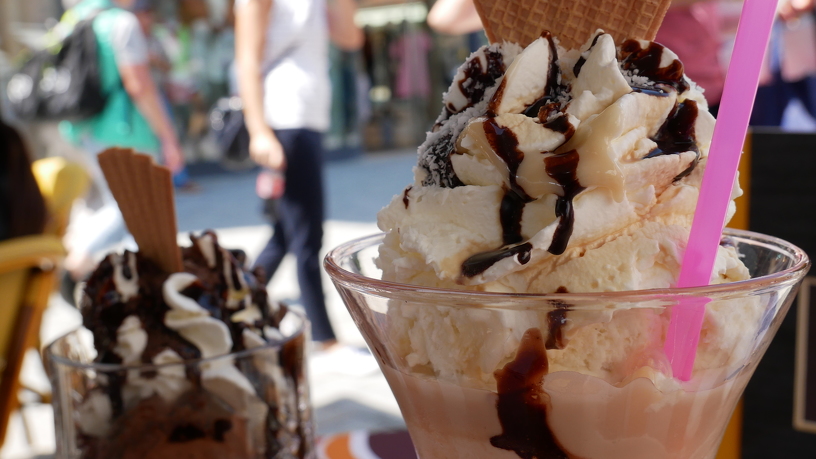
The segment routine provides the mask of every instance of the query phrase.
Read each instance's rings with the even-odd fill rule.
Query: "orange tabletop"
[[[371,433],[367,431],[355,431],[323,436],[317,441],[317,459],[417,459],[412,443],[407,431]]]

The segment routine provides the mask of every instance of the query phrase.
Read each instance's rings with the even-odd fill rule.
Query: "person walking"
[[[782,126],[786,110],[791,102],[798,100],[811,118],[816,118],[816,0],[780,0],[776,20],[764,61],[755,103],[750,122],[752,126]]]
[[[482,30],[483,26],[480,18],[472,0],[437,0],[433,5],[428,14],[427,19],[427,23],[430,28],[437,32],[450,35],[461,35],[468,34]]]
[[[286,253],[293,253],[297,259],[297,273],[302,303],[312,323],[313,339],[327,349],[336,344],[336,337],[327,313],[321,279],[319,253],[322,245],[324,208],[322,168],[322,135],[328,130],[330,117],[329,39],[339,48],[348,51],[359,49],[364,41],[362,31],[354,25],[355,0],[236,0],[236,57],[239,91],[242,100],[246,126],[250,135],[250,153],[255,162],[267,169],[279,172],[284,180],[285,188],[279,200],[273,235],[254,264],[263,268],[269,278],[273,276]]]
[[[128,10],[137,0],[83,0],[66,12],[63,20],[76,23],[93,15],[93,29],[97,39],[100,78],[107,102],[101,112],[91,118],[75,122],[64,121],[59,125],[63,136],[82,148],[89,156],[88,167],[98,190],[101,204],[87,215],[71,223],[67,244],[70,250],[64,264],[74,281],[80,280],[92,270],[95,263],[95,256],[127,237],[126,226],[97,162],[96,155],[113,146],[129,148],[153,155],[157,161],[162,162],[176,173],[184,168],[184,160],[175,131],[151,75],[148,47],[136,16]]]

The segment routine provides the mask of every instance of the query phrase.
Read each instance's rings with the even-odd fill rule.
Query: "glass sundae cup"
[[[780,239],[745,231],[727,230],[722,243],[734,245],[752,276],[748,280],[696,288],[599,293],[515,294],[421,287],[384,281],[375,263],[382,234],[348,242],[329,253],[324,264],[354,320],[377,359],[395,395],[420,459],[568,458],[573,459],[714,459],[729,418],[750,378],[788,310],[810,263],[803,251]],[[663,349],[671,309],[684,298],[708,301],[693,376],[688,382],[673,377]]]
[[[289,310],[278,337],[256,347],[224,355],[156,365],[138,364],[110,364],[95,362],[96,353],[91,332],[83,328],[63,336],[47,347],[45,353],[54,395],[57,453],[58,459],[85,459],[172,458],[211,459],[314,458],[314,433],[305,362],[305,348],[309,338],[309,323],[302,313]],[[243,390],[230,382],[229,374],[236,369],[251,386]]]

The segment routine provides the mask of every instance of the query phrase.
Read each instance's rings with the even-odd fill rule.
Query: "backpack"
[[[6,89],[12,110],[20,120],[27,121],[79,120],[91,117],[102,111],[106,103],[106,95],[102,88],[96,36],[92,26],[96,13],[77,23],[72,32],[61,42],[58,50],[48,49],[36,52],[9,81]]]

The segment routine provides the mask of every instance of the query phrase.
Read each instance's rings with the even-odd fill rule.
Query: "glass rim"
[[[88,369],[107,373],[132,370],[147,371],[152,371],[170,367],[200,365],[228,358],[234,359],[247,357],[260,351],[275,349],[281,349],[287,344],[300,336],[304,335],[309,322],[304,312],[290,308],[287,312],[295,315],[301,320],[298,328],[290,335],[278,340],[268,340],[264,345],[240,351],[203,358],[190,359],[174,362],[159,364],[118,364],[93,362],[84,363],[54,354],[52,348],[69,336],[84,330],[91,331],[83,326],[62,335],[46,346],[43,352],[46,363],[50,361],[76,369]]]
[[[579,310],[583,305],[574,303],[623,302],[638,302],[673,299],[688,297],[709,297],[713,300],[747,292],[758,292],[766,289],[796,284],[807,272],[811,263],[806,253],[797,246],[779,238],[750,231],[725,228],[723,235],[749,240],[756,246],[774,247],[787,252],[793,263],[791,267],[763,276],[740,281],[696,287],[668,288],[606,292],[570,293],[515,293],[462,290],[420,286],[377,279],[348,271],[340,265],[340,261],[361,250],[380,244],[386,233],[378,233],[351,240],[329,251],[324,260],[324,267],[334,282],[357,292],[397,299],[404,299],[414,302],[439,302],[439,296],[444,294],[446,303],[475,306],[479,305],[500,308],[508,308],[495,303],[518,301],[568,301]]]

